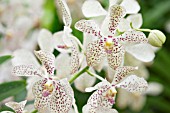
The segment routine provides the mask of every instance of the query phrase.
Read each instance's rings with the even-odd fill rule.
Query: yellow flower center
[[[108,38],[105,43],[104,48],[105,46],[106,51],[108,51],[113,47],[114,43],[111,38]]]
[[[112,89],[107,90],[104,94],[105,97],[110,98],[114,97],[115,95],[116,93],[117,95],[117,92],[115,88],[110,88]]]
[[[47,83],[43,85],[45,86],[44,89],[45,90],[50,92],[50,94],[53,90],[53,86],[52,81],[47,81]]]

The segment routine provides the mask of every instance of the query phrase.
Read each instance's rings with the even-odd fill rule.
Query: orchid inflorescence
[[[141,29],[137,22],[125,16],[127,14],[131,14],[135,15],[140,9],[137,2],[134,0],[127,0],[133,3],[134,10],[129,9],[126,5],[127,4],[126,0],[114,2],[114,0],[110,0],[110,4],[108,11],[104,10],[98,1],[94,0],[89,0],[85,1],[82,8],[83,14],[87,17],[92,17],[91,20],[87,20],[83,19],[75,23],[75,28],[84,33],[84,40],[83,45],[76,37],[71,34],[72,31],[71,26],[72,20],[70,11],[65,0],[56,0],[56,6],[62,11],[64,26],[64,30],[53,34],[53,36],[50,31],[43,29],[40,33],[38,39],[38,43],[41,50],[34,52],[37,59],[36,59],[32,53],[21,50],[14,51],[14,57],[12,60],[14,66],[12,70],[12,74],[17,76],[38,77],[30,81],[32,82],[27,84],[32,84],[32,88],[28,88],[29,92],[32,89],[32,91],[34,102],[34,106],[36,110],[41,113],[72,113],[70,112],[78,113],[78,111],[74,97],[74,93],[71,84],[74,83],[76,88],[81,91],[90,92],[94,91],[92,95],[89,98],[86,105],[82,109],[83,113],[117,113],[118,111],[112,108],[116,101],[116,95],[120,93],[116,88],[121,88],[136,95],[144,93],[148,87],[148,83],[144,78],[132,73],[140,69],[140,66],[136,65],[124,65],[127,54],[132,56],[141,62],[149,62],[153,60],[155,55],[152,45],[156,44],[156,42],[148,43],[153,41],[147,38],[145,34],[142,31],[152,32],[153,30]],[[19,102],[21,103],[11,102],[7,103],[6,105],[11,108],[17,113],[23,113],[26,101]],[[103,78],[95,73],[99,72],[103,69],[112,71],[110,77]],[[56,58],[53,53],[54,49],[58,50],[60,53]],[[102,80],[93,87],[91,86],[94,85],[96,78]],[[100,16],[106,17],[103,21],[95,19]],[[137,14],[139,15],[134,16],[138,18],[142,15]],[[122,26],[127,29],[121,30]],[[41,65],[38,63],[37,58],[41,63]],[[74,111],[72,111],[72,106],[74,107]],[[24,58],[28,56],[28,60]],[[164,38],[162,42],[165,43]]]

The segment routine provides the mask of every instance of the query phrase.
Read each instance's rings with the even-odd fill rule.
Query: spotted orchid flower
[[[32,65],[19,65],[14,67],[12,71],[13,74],[17,76],[39,76],[39,79],[33,84],[32,91],[34,95],[35,99],[35,103],[34,104],[36,109],[37,109],[42,112],[46,112],[43,110],[48,110],[51,112],[57,112],[68,113],[72,106],[73,105],[75,106],[74,102],[75,103],[73,91],[67,80],[67,79],[56,80],[56,77],[54,76],[55,64],[54,65],[55,58],[53,54],[49,52],[41,50],[39,51],[35,51],[35,54],[37,57],[41,62],[44,68],[42,71],[42,69],[38,69],[36,66]]]
[[[27,100],[17,103],[18,102],[9,102],[5,104],[5,105],[9,107],[15,111],[15,113],[24,113],[24,108],[27,101]],[[4,111],[1,113],[12,113],[14,112],[8,111]]]
[[[96,86],[92,87],[86,89],[87,92],[90,92],[97,89],[97,91],[96,91],[92,94],[88,100],[87,104],[83,107],[83,113],[101,113],[105,111],[106,111],[109,113],[116,113],[118,112],[114,109],[112,109],[112,107],[115,102],[116,92],[117,94],[116,88],[122,88],[130,92],[135,93],[140,93],[145,92],[148,86],[147,82],[142,78],[138,77],[135,75],[131,75],[124,79],[127,74],[136,69],[138,68],[134,67],[124,66],[126,67],[120,67],[116,69],[116,73],[112,83],[110,83],[106,80],[103,81],[97,84]]]
[[[109,36],[104,36],[97,25],[95,23],[93,20],[82,20],[78,21],[75,25],[75,28],[83,32],[95,36],[93,37],[98,37],[98,39],[88,44],[86,52],[86,56],[88,65],[93,66],[99,64],[104,57],[107,56],[108,63],[112,69],[115,69],[120,66],[123,62],[124,55],[125,51],[125,44],[123,47],[123,43],[125,42],[132,43],[147,43],[148,40],[147,39],[144,34],[144,33],[137,31],[128,31],[123,34],[119,36],[113,36],[119,24],[120,20],[125,14],[125,9],[121,6],[117,5],[113,5],[110,9],[110,18],[109,29],[110,31],[113,35],[112,36],[108,35]]]

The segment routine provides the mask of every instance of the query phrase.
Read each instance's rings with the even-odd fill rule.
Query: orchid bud
[[[164,45],[166,38],[166,37],[161,31],[157,30],[151,30],[151,31],[148,37],[148,40],[151,45],[157,47],[161,47],[163,43]]]

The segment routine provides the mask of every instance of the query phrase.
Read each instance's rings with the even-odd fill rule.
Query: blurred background
[[[1,102],[0,107],[0,111],[10,109],[5,107],[3,103],[5,99],[12,96],[15,101],[19,101],[23,100],[26,96],[26,83],[25,78],[16,83],[14,82],[7,83],[10,81],[18,80],[20,78],[15,78],[10,76],[10,59],[12,58],[10,55],[14,50],[20,48],[25,48],[31,50],[38,48],[36,41],[40,29],[43,28],[49,29],[53,33],[59,31],[63,29],[62,17],[60,13],[56,8],[54,0],[38,0],[34,1],[28,0],[0,0],[0,56],[9,55],[9,56],[4,57],[0,59],[0,100]],[[170,113],[170,0],[137,0],[141,7],[140,13],[142,13],[143,19],[143,24],[141,28],[158,29],[162,31],[166,35],[167,39],[165,45],[156,52],[156,56],[152,64],[147,66],[150,75],[148,79],[149,82],[158,82],[163,85],[163,90],[160,94],[155,96],[145,95],[147,98],[143,108],[140,110],[133,110],[128,107],[124,108],[120,108],[116,105],[112,106],[115,108],[121,113]],[[83,37],[83,34],[74,29],[74,23],[84,17],[80,9],[83,2],[83,0],[66,0],[72,13],[73,22],[72,26],[73,34],[77,37],[82,41]],[[73,88],[75,92],[75,96],[78,107],[80,111],[83,105],[86,104],[87,100],[91,93],[83,93],[75,89],[73,83]],[[103,7],[108,7],[108,0],[100,0]],[[54,53],[56,55],[59,53],[55,50]],[[104,75],[103,70],[99,75]],[[28,104],[33,103],[32,101],[29,101]],[[22,34],[20,33],[22,30]]]

